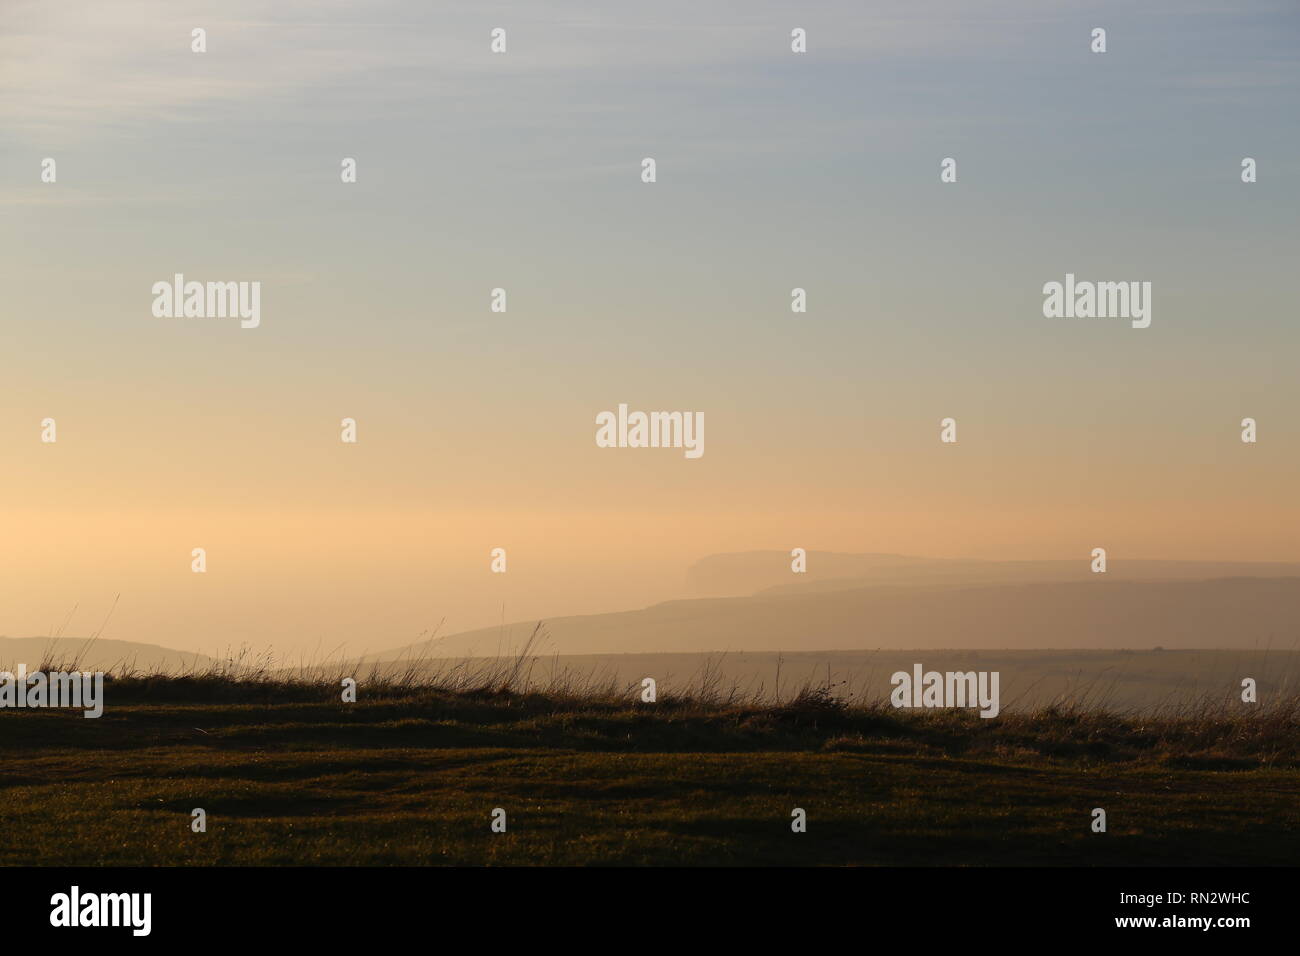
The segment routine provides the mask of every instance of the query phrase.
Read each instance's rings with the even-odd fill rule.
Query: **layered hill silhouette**
[[[635,611],[547,619],[544,654],[600,654],[659,652],[845,650],[871,648],[1031,649],[1211,649],[1291,649],[1300,638],[1300,564],[1155,561],[1115,562],[1105,574],[1091,573],[1087,562],[1012,562],[944,561],[893,555],[808,554],[808,575],[791,574],[789,555],[780,551],[714,556],[696,564],[687,576],[691,591],[747,590],[744,595],[668,601]],[[456,656],[491,655],[520,647],[537,622],[521,623],[466,632],[381,653],[382,658],[412,655]]]
[[[126,670],[175,672],[188,669],[205,670],[216,662],[213,658],[200,654],[179,651],[152,644],[99,638],[47,637],[18,638],[0,637],[0,669],[13,669],[24,663],[30,671],[43,665],[76,667],[81,670],[119,672]]]
[[[793,574],[787,551],[710,555],[687,571],[685,594],[701,595],[628,611],[547,618],[544,639],[530,648],[533,654],[590,655],[663,653],[848,651],[881,649],[1024,650],[1130,650],[1163,649],[1294,650],[1300,645],[1300,562],[1111,561],[1106,574],[1091,573],[1088,561],[988,561],[935,559],[902,555],[808,552],[806,574]],[[213,657],[138,642],[82,638],[0,638],[0,669],[75,661],[81,669],[167,671],[205,670],[218,663]],[[370,661],[428,657],[451,658],[513,654],[525,645],[538,622],[531,620],[457,633],[366,655]]]
[[[891,554],[855,554],[809,551],[806,573],[792,574],[790,556],[787,552],[761,551],[712,555],[693,564],[687,573],[687,597],[743,596],[758,592],[791,593],[849,589],[877,585],[979,585],[1082,581],[1101,577],[1092,573],[1089,560],[1047,560],[986,561],[971,559],[939,559]],[[1245,562],[1112,559],[1103,578],[1110,581],[1199,580],[1234,577],[1300,577],[1300,562]]]

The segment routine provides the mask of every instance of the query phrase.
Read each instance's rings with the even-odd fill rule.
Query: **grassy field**
[[[360,703],[342,703],[336,686],[195,676],[110,681],[104,717],[87,721],[79,712],[14,710],[1,712],[0,820],[10,837],[0,843],[4,864],[461,864],[1014,864],[1293,864],[1300,856],[1300,719],[1295,703],[1261,713],[1130,719],[1058,708],[985,720],[967,712],[848,707],[814,690],[782,705],[673,699],[631,706],[626,699],[361,684]],[[499,806],[507,811],[507,833],[490,832],[491,812]],[[191,811],[199,806],[208,813],[207,833],[191,832]],[[1108,833],[1090,832],[1092,808],[1107,810]],[[791,832],[791,810],[807,810],[807,833]]]

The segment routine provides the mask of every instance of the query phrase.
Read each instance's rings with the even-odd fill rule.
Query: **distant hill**
[[[547,619],[547,638],[539,653],[586,654],[658,652],[842,650],[872,648],[1033,649],[1148,649],[1157,645],[1172,649],[1294,649],[1300,641],[1300,577],[1235,578],[1183,581],[1130,581],[1089,573],[1086,580],[979,586],[923,585],[870,587],[807,593],[765,593],[744,597],[671,601],[635,611]],[[536,622],[520,622],[503,629],[496,627],[466,632],[380,654],[385,660],[400,655],[460,656],[518,649]]]
[[[748,595],[763,591],[786,593],[852,589],[876,585],[920,585],[941,584],[955,586],[1081,581],[1093,578],[1088,555],[1072,560],[1031,561],[986,561],[970,559],[940,559],[890,554],[861,554],[809,551],[806,573],[793,574],[789,551],[762,551],[711,555],[693,564],[687,573],[687,595],[691,597],[716,597]],[[1193,580],[1234,577],[1300,577],[1300,563],[1149,560],[1129,560],[1113,553],[1108,561],[1107,580]]]
[[[216,661],[205,655],[178,651],[156,645],[118,640],[63,637],[16,638],[0,637],[0,669],[14,670],[20,663],[26,665],[29,671],[46,662],[75,664],[82,670],[120,671],[126,669],[174,672],[185,669],[206,669]]]

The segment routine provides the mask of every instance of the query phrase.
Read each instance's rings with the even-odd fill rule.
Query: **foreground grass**
[[[75,711],[0,712],[0,743],[7,757],[0,779],[0,818],[13,838],[0,842],[0,864],[307,864],[1059,864],[1293,864],[1300,856],[1300,726],[1293,706],[1250,717],[1228,713],[1141,719],[1057,710],[985,720],[959,712],[899,712],[886,707],[843,707],[825,694],[809,693],[785,705],[737,705],[681,700],[630,706],[623,700],[488,691],[362,687],[361,703],[343,704],[331,687],[195,678],[139,678],[112,682],[104,717],[88,721]],[[495,806],[508,812],[508,833],[494,835],[488,825]],[[1107,810],[1108,833],[1090,832],[1092,808]],[[791,809],[807,810],[807,833],[791,833]],[[192,808],[208,812],[207,833],[190,832]]]

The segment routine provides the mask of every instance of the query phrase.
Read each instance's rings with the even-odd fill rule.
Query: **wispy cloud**
[[[1030,0],[1003,0],[973,8],[958,0],[918,4],[910,0],[891,0],[868,7],[818,0],[794,7],[772,0],[702,4],[688,0],[662,0],[649,8],[565,0],[543,4],[378,2],[360,6],[340,0],[225,0],[220,5],[172,0],[121,0],[111,3],[8,0],[0,28],[0,112],[9,135],[41,142],[72,142],[105,127],[221,120],[233,109],[304,109],[304,95],[338,92],[337,108],[357,108],[357,96],[374,105],[477,95],[473,79],[524,76],[596,86],[621,81],[645,88],[678,82],[685,68],[702,88],[746,81],[741,64],[760,65],[785,52],[793,25],[808,28],[819,66],[889,57],[978,57],[1022,43],[1025,26],[1051,16]],[[510,56],[493,58],[488,51],[489,30],[504,25],[510,33]],[[190,52],[190,32],[197,26],[208,31],[208,52],[200,57]]]

